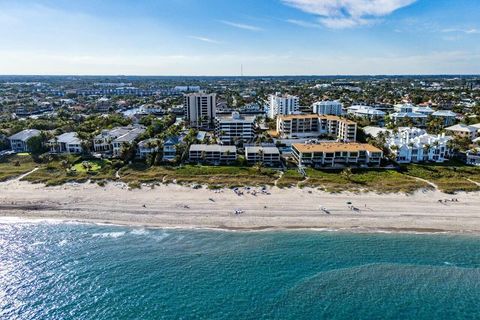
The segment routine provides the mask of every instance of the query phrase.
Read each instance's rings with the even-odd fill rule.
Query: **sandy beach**
[[[51,187],[23,182],[18,179],[0,183],[0,217],[41,218],[88,222],[172,228],[212,228],[237,230],[290,229],[318,228],[324,229],[390,232],[437,232],[480,233],[480,193],[461,193],[454,195],[449,195],[436,191],[420,191],[411,195],[400,194],[348,193],[331,194],[312,189],[289,189],[269,188],[265,193],[259,188],[248,190],[241,189],[243,195],[239,196],[233,190],[227,189],[217,191],[204,189],[195,189],[178,185],[145,186],[141,189],[129,190],[126,185],[119,183],[111,183],[103,187],[93,184],[69,184],[61,186]],[[236,209],[243,210],[242,214],[235,214]],[[256,194],[252,194],[252,190],[256,190]],[[353,205],[358,211],[352,210]]]

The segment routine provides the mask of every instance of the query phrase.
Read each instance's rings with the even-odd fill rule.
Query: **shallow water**
[[[295,319],[325,318],[330,319],[469,319],[480,318],[480,237],[451,235],[373,234],[307,231],[235,232],[149,229],[65,223],[16,222],[0,223],[0,319],[7,319]]]

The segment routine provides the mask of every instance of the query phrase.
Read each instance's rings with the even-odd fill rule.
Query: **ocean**
[[[231,232],[200,230],[153,229],[71,223],[0,221],[0,319],[288,319],[480,319],[480,237],[442,234],[375,234],[317,231],[292,231]]]

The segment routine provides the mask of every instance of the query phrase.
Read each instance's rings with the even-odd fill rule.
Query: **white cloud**
[[[321,25],[317,23],[313,23],[308,21],[291,19],[288,19],[287,22],[292,24],[307,28],[317,28],[321,27]]]
[[[226,25],[237,28],[252,31],[262,31],[263,29],[259,27],[251,25],[240,23],[233,22],[229,21],[221,20],[220,22]]]
[[[380,17],[386,16],[399,9],[408,6],[418,0],[281,0],[286,4],[301,10],[305,12],[313,14],[319,17],[319,22],[329,28],[333,28],[340,29],[372,24]]]
[[[215,44],[219,44],[222,43],[218,41],[213,39],[201,36],[189,36],[189,38],[197,40],[204,42]]]
[[[443,29],[442,32],[447,33],[456,33],[473,34],[480,34],[480,30],[475,28],[467,29],[460,29],[454,28],[451,28],[447,29]]]

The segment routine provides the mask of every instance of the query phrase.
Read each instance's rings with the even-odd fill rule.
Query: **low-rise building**
[[[245,158],[247,162],[251,164],[260,162],[267,165],[274,165],[280,163],[280,153],[279,148],[275,147],[250,146],[252,147],[245,147]]]
[[[173,136],[175,137],[169,137],[165,139],[163,146],[163,160],[166,161],[172,161],[176,160],[177,152],[177,147],[180,142],[180,141],[179,137]]]
[[[76,132],[68,132],[58,136],[53,139],[49,140],[50,152],[53,153],[80,154],[83,152],[82,144]]]
[[[385,117],[386,113],[382,111],[378,110],[373,107],[365,105],[354,105],[352,106],[347,108],[347,113],[350,115],[357,117],[365,118],[371,120],[383,120]]]
[[[336,167],[361,166],[370,166],[379,167],[383,155],[383,151],[369,144],[357,143],[348,143],[326,142],[328,143],[308,144],[292,144],[292,155],[299,167],[311,166],[312,167]]]
[[[159,141],[158,139],[146,139],[148,140],[143,140],[139,142],[138,141],[137,152],[137,156],[142,159],[146,159],[147,155],[156,153],[159,149],[158,145]]]
[[[15,152],[29,152],[31,151],[29,147],[27,141],[34,137],[40,136],[41,132],[39,130],[33,129],[27,129],[22,131],[21,131],[13,135],[8,138],[9,142],[10,142],[11,150]]]
[[[215,132],[217,136],[222,144],[233,144],[236,142],[246,142],[254,138],[254,129],[255,117],[243,117],[237,112],[233,112],[230,117],[223,117],[217,116],[215,120]]]
[[[480,148],[474,148],[476,149],[467,150],[469,151],[465,152],[465,163],[469,165],[480,166]]]
[[[317,102],[312,105],[313,113],[321,115],[330,115],[341,116],[343,113],[343,104],[336,100],[334,101],[323,101]]]
[[[415,106],[417,107],[413,107],[413,112],[426,115],[431,115],[436,111],[431,108],[432,107],[426,106]]]
[[[342,141],[355,141],[356,139],[357,124],[353,121],[335,116],[324,116],[316,114],[304,114],[302,115],[295,115],[281,116],[277,117],[277,124],[276,128],[277,135],[283,138],[303,138],[310,137],[315,138],[321,136],[327,136]]]
[[[390,132],[386,139],[386,145],[395,157],[396,161],[400,163],[423,162],[428,161],[442,163],[452,154],[447,142],[453,138],[444,134],[438,135],[430,135],[424,130],[417,128],[407,128],[400,128],[398,132]]]
[[[141,135],[145,132],[145,128],[141,126],[129,126],[125,127],[119,127],[109,130],[104,130],[98,135],[94,137],[93,141],[94,151],[98,153],[106,154],[116,156],[118,156],[120,153],[121,146],[126,143],[131,143]]]
[[[479,128],[475,126],[480,125],[480,124],[475,125],[457,124],[452,126],[445,128],[446,132],[458,137],[467,138],[471,140],[473,140],[479,135],[480,129],[480,128]]]
[[[389,115],[395,125],[398,125],[407,124],[407,122],[411,122],[413,125],[422,127],[425,126],[428,118],[429,117],[425,114],[413,112],[396,112]]]
[[[189,160],[192,162],[201,162],[214,164],[229,163],[236,161],[237,157],[236,146],[217,145],[219,144],[212,145],[200,144],[194,144],[190,146],[189,153]]]
[[[450,126],[454,124],[456,120],[457,116],[458,115],[454,112],[447,110],[440,110],[430,114],[435,118],[439,118],[443,120],[443,125],[446,126]]]

